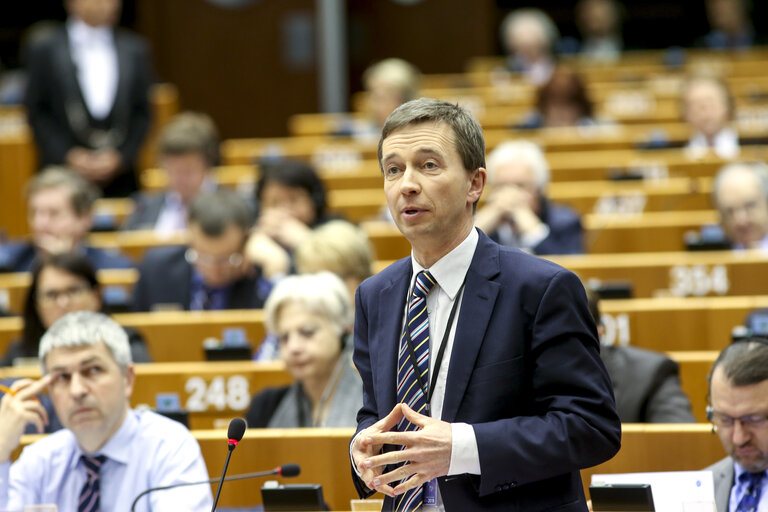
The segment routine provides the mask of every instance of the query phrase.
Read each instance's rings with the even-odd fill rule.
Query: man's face
[[[473,223],[472,205],[480,198],[485,182],[485,169],[466,170],[456,149],[453,131],[447,124],[430,122],[406,126],[389,135],[382,143],[382,166],[384,174],[384,188],[388,206],[392,216],[399,229],[411,243],[415,250],[441,253],[443,248],[453,248],[466,236]]]
[[[720,85],[715,82],[707,80],[700,80],[689,85],[685,93],[685,118],[692,128],[708,137],[714,136],[727,125],[729,117],[729,109],[728,100],[725,92]]]
[[[519,160],[504,162],[495,169],[493,188],[498,189],[504,187],[515,187],[525,192],[528,207],[536,213],[539,208],[539,193],[538,195],[535,175],[531,166],[524,162]]]
[[[179,194],[183,203],[188,204],[197,196],[208,173],[209,169],[208,162],[204,155],[196,152],[192,152],[176,155],[164,155],[161,160],[161,165],[168,175],[168,189]]]
[[[717,206],[720,213],[722,226],[726,234],[733,242],[748,248],[756,247],[768,234],[768,199],[763,194],[757,178],[749,170],[737,169],[722,178],[717,195]]]
[[[121,0],[68,0],[68,11],[73,15],[80,19],[92,27],[100,27],[104,26],[109,27],[114,26],[118,22],[121,5]]]
[[[64,426],[73,432],[80,446],[91,451],[98,450],[120,427],[127,411],[134,381],[134,371],[132,365],[124,370],[120,368],[103,342],[93,345],[53,348],[45,359],[46,374],[52,374],[53,378],[48,388],[57,414]]]
[[[402,95],[396,86],[388,81],[384,78],[374,76],[369,79],[366,85],[368,96],[368,105],[369,111],[375,123],[379,126],[383,126],[387,118],[396,108],[402,104]]]
[[[719,366],[714,372],[711,383],[711,403],[714,413],[728,416],[732,418],[739,418],[750,415],[768,415],[768,379],[756,384],[744,386],[732,386]],[[718,434],[725,451],[748,472],[757,472],[768,469],[768,428],[744,427],[740,421],[734,421],[732,427],[724,428],[718,428]]]
[[[221,235],[213,237],[206,235],[197,223],[192,223],[189,227],[189,247],[195,251],[197,255],[194,265],[206,285],[216,288],[228,285],[238,280],[243,275],[245,268],[243,253],[246,236],[242,229],[234,225],[229,225]]]
[[[44,249],[53,245],[58,240],[79,243],[90,229],[92,217],[88,214],[78,216],[73,207],[69,190],[65,187],[55,187],[38,190],[30,198],[28,208],[28,222],[31,229],[36,247]]]

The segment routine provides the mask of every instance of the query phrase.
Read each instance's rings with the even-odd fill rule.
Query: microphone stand
[[[225,478],[228,466],[232,453],[234,449],[237,445],[237,441],[231,439],[228,445],[228,452],[226,457],[224,466],[220,481],[218,485],[216,495],[212,507],[211,512],[215,512]]]

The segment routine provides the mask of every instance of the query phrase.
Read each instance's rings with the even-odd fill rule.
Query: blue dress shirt
[[[97,453],[108,457],[100,470],[101,512],[127,511],[137,495],[148,488],[184,482],[204,481],[209,478],[198,443],[183,425],[152,412],[129,410],[122,425]],[[60,512],[76,512],[80,491],[86,479],[84,466],[80,458],[83,454],[71,430],[63,429],[26,447],[16,462],[0,464],[0,510],[22,510],[26,504],[56,504]],[[153,492],[141,499],[136,506],[136,512],[161,512],[174,510],[196,512],[210,511],[212,504],[210,485],[201,485]]]
[[[747,489],[747,483],[741,481],[740,477],[745,471],[738,463],[734,463],[734,483],[731,489],[731,493],[730,497],[729,506],[729,511],[736,511],[739,503]],[[756,512],[768,512],[768,477],[762,479],[762,489],[760,495],[760,500]]]

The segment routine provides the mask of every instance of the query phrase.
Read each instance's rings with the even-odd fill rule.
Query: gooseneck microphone
[[[221,492],[229,462],[233,451],[243,436],[247,427],[245,420],[241,418],[233,418],[229,424],[228,431],[228,451],[225,462],[220,481],[217,487],[216,495],[212,507],[211,512],[215,512]]]
[[[268,471],[255,472],[227,477],[223,481],[232,481],[277,475],[283,477],[294,477],[300,475],[300,466],[297,464],[286,464]],[[150,493],[155,491],[166,490],[188,486],[210,484],[220,482],[220,479],[211,479],[207,480],[194,482],[185,482],[150,488],[143,491],[135,498],[129,511],[134,512],[136,505],[141,498]]]

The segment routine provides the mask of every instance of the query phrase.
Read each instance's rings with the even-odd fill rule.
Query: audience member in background
[[[132,268],[132,264],[128,259],[114,251],[86,246],[86,237],[92,225],[92,208],[98,194],[97,190],[82,177],[64,168],[53,167],[45,170],[30,181],[27,187],[28,221],[32,236],[32,242],[22,242],[0,245],[0,271],[11,272],[25,272],[31,270],[35,258],[41,255],[72,251],[81,252],[97,270],[109,268]]]
[[[350,303],[354,304],[355,292],[360,283],[372,275],[374,258],[373,249],[370,241],[364,230],[355,225],[343,220],[334,220],[316,228],[298,247],[295,254],[297,271],[301,274],[314,273],[322,271],[329,271],[340,277],[345,284],[349,292]]]
[[[579,49],[579,54],[582,59],[601,62],[612,62],[619,58],[624,45],[621,32],[621,9],[615,0],[580,0],[575,9],[576,22],[582,37]]]
[[[318,227],[298,246],[295,255],[296,270],[300,274],[309,274],[324,271],[332,272],[343,281],[348,291],[349,301],[354,307],[356,291],[361,282],[373,274],[373,249],[367,235],[361,228],[344,220],[332,220]],[[255,360],[273,360],[279,356],[277,339],[269,333],[260,346]]]
[[[12,343],[0,361],[0,366],[9,366],[18,358],[37,358],[40,340],[47,329],[57,320],[66,314],[75,311],[104,311],[100,287],[95,271],[89,261],[83,256],[77,253],[61,253],[46,256],[37,261],[32,271],[32,279],[24,305],[23,316],[24,322],[21,339]],[[135,329],[127,329],[133,362],[149,362],[150,358],[143,339]]]
[[[505,17],[501,26],[501,34],[502,42],[509,56],[507,60],[507,70],[515,72],[521,72],[526,81],[534,85],[542,85],[548,81],[554,69],[555,63],[554,52],[557,46],[559,38],[559,33],[555,25],[548,15],[539,9],[531,8],[522,8],[512,12]]]
[[[260,269],[246,260],[244,253],[245,245],[252,222],[252,212],[246,201],[231,191],[222,189],[211,192],[204,192],[197,196],[190,206],[187,233],[188,245],[156,248],[148,252],[139,267],[140,277],[134,288],[133,307],[137,312],[164,309],[207,310],[240,309],[261,308],[272,286],[262,278]]]
[[[578,215],[570,208],[550,203],[546,196],[546,188],[549,181],[549,167],[543,154],[536,144],[526,141],[508,141],[499,145],[490,154],[487,161],[487,181],[491,190],[475,218],[475,224],[495,241],[504,245],[513,246],[538,254],[570,254],[583,252],[582,241],[583,229]]]
[[[714,49],[727,50],[748,48],[756,44],[755,37],[756,35],[751,23],[747,0],[706,0],[706,12],[711,31],[699,41],[699,45]]]
[[[129,405],[135,381],[135,373],[126,333],[113,321],[99,313],[81,311],[68,314],[53,324],[40,342],[40,359],[44,376],[38,381],[27,380],[16,385],[15,396],[6,395],[0,404],[0,508],[4,510],[20,510],[26,505],[55,504],[60,511],[109,511],[126,510],[135,497],[147,488],[209,479],[198,441],[179,423],[148,411],[134,411]],[[212,505],[210,486],[193,486],[153,493],[140,500],[136,509],[141,512],[175,510],[208,511]],[[34,396],[47,387],[59,418],[65,428],[26,447],[14,463],[10,464],[10,456],[19,445],[24,425],[31,421],[42,427],[49,419]]]
[[[730,125],[734,112],[733,99],[725,82],[721,79],[709,76],[698,76],[691,78],[685,82],[681,95],[681,111],[684,119],[691,129],[692,135],[685,150],[694,156],[700,156],[710,151],[722,158],[733,158],[739,154],[739,138],[737,132]]]
[[[256,185],[256,200],[258,204],[258,218],[247,244],[246,254],[249,260],[262,268],[263,274],[266,278],[275,280],[293,271],[293,253],[300,243],[309,236],[313,228],[329,220],[326,211],[326,196],[323,183],[313,167],[303,162],[291,160],[282,160],[262,164],[260,177]]]
[[[691,410],[691,404],[680,384],[678,364],[661,353],[628,346],[601,345],[600,355],[609,373],[613,386],[617,412],[623,423],[682,423],[697,422]],[[595,321],[601,342],[605,331],[601,318],[598,294],[587,287],[587,295],[590,311]]]
[[[768,502],[768,411],[768,344],[765,340],[759,341],[755,339],[736,342],[725,348],[716,359],[709,377],[709,392],[710,406],[707,411],[724,449],[728,456],[706,469],[713,471],[717,512],[764,511]]]
[[[768,165],[756,163],[737,163],[729,164],[720,169],[713,182],[713,202],[719,213],[721,225],[725,235],[731,242],[735,249],[768,249]]]
[[[69,17],[65,26],[60,27],[48,37],[35,41],[26,51],[28,79],[25,103],[39,153],[41,165],[68,165],[100,188],[106,197],[125,197],[138,189],[134,165],[150,124],[149,88],[152,80],[150,56],[146,43],[136,35],[114,27],[118,20],[121,4],[120,0],[64,0]]]
[[[164,170],[168,180],[167,190],[157,193],[141,193],[135,196],[135,204],[133,212],[121,228],[128,230],[151,229],[160,234],[167,234],[186,229],[189,203],[202,191],[215,189],[216,185],[210,178],[210,170],[219,163],[219,138],[217,129],[212,119],[206,114],[186,112],[174,117],[162,131],[157,144],[160,168]]]
[[[266,389],[254,397],[246,417],[249,427],[255,428],[272,427],[353,427],[356,423],[356,415],[362,404],[362,383],[351,361],[353,313],[345,286],[338,277],[328,272],[287,277],[278,283],[265,306],[267,330],[278,339],[280,358],[296,381],[288,387]]]
[[[537,91],[536,104],[536,112],[531,115],[517,128],[526,129],[561,127],[587,126],[595,124],[592,102],[590,100],[584,82],[577,73],[565,67],[558,67],[552,74],[550,79]]]

